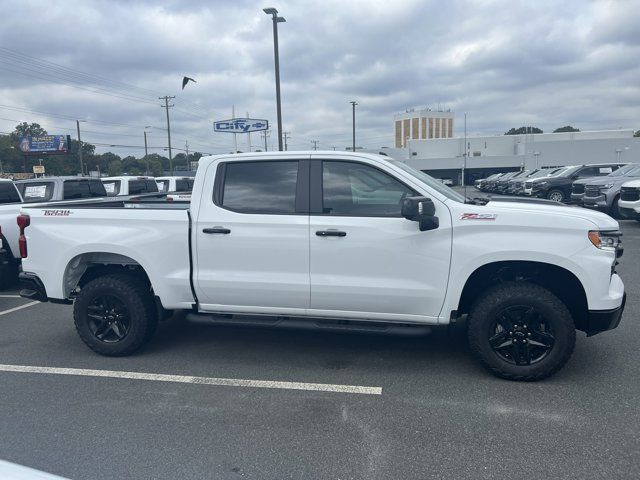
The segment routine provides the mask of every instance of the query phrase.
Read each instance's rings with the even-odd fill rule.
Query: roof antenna
[[[465,112],[464,117],[464,152],[463,157],[462,180],[462,184],[464,188],[464,203],[467,203],[467,186],[465,180],[465,175],[467,159],[467,115]]]

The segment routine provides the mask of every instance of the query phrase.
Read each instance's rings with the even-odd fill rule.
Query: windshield
[[[640,164],[629,164],[622,167],[606,176],[611,177],[637,176],[640,171]]]
[[[573,166],[569,167],[566,167],[558,172],[556,172],[548,176],[559,177],[568,177],[572,175],[578,170],[583,167],[579,166]]]
[[[461,203],[465,203],[465,197],[427,174],[421,171],[409,166],[402,162],[389,159],[384,159],[391,163],[430,187],[450,199],[457,201]]]

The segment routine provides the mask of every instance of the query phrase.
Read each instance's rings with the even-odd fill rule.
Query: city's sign
[[[240,118],[235,118],[233,119],[218,121],[214,122],[214,132],[235,133],[247,133],[267,130],[269,126],[267,120],[260,119]]]

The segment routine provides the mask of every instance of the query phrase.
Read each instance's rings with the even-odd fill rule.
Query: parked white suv
[[[469,345],[481,363],[497,376],[517,380],[538,380],[559,371],[572,354],[577,329],[591,335],[617,327],[624,307],[624,285],[614,269],[622,252],[618,222],[603,213],[532,199],[517,202],[507,199],[471,202],[435,179],[400,162],[381,156],[358,153],[316,152],[267,152],[201,158],[190,204],[151,201],[87,202],[80,206],[62,202],[42,208],[23,208],[20,216],[25,244],[23,297],[74,304],[74,321],[81,339],[97,353],[114,356],[131,354],[151,339],[160,315],[167,310],[183,310],[216,323],[222,318],[242,326],[246,315],[253,315],[250,324],[319,326],[348,330],[441,326],[467,319]]]

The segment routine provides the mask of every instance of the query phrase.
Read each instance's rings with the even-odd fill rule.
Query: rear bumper
[[[592,336],[602,332],[617,328],[620,322],[626,303],[626,291],[623,296],[621,305],[613,309],[605,310],[590,310],[588,314],[586,329],[587,336]]]
[[[37,275],[27,272],[22,272],[19,274],[20,292],[21,297],[44,302],[48,301],[46,290],[44,285]]]

